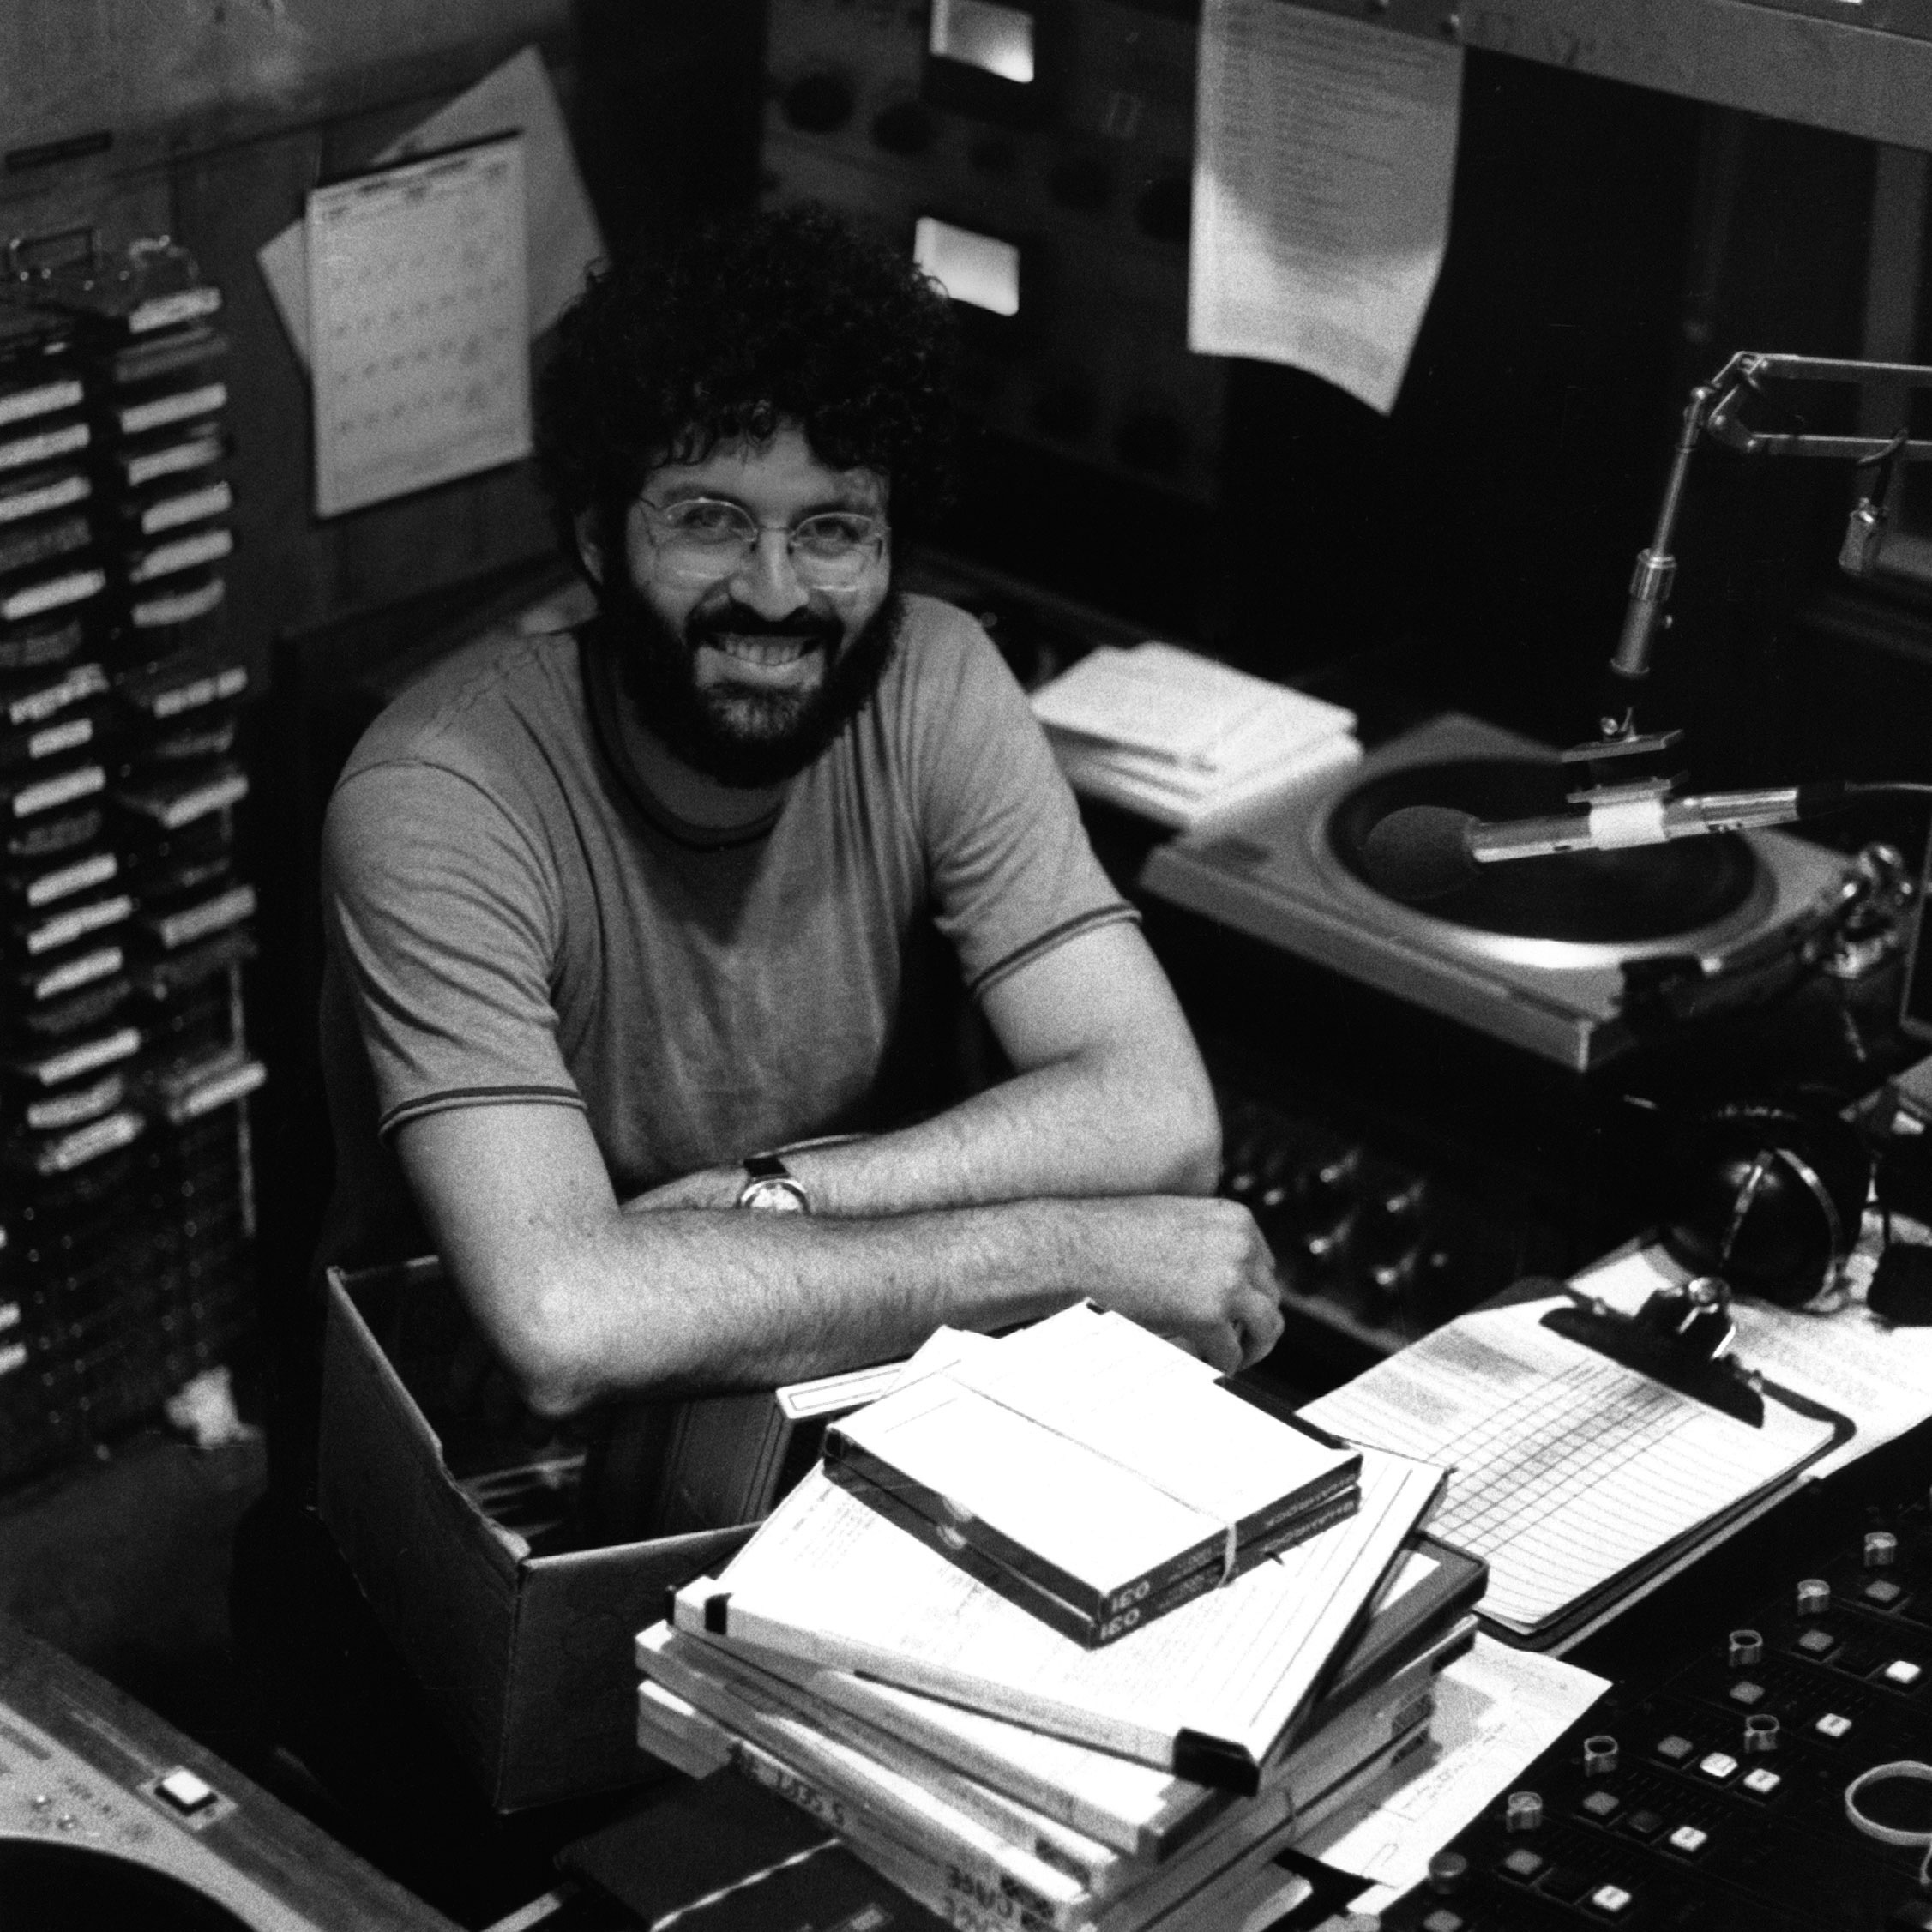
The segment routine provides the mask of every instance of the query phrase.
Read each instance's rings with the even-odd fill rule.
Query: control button
[[[1446,1908],[1438,1908],[1429,1914],[1422,1922],[1422,1932],[1463,1932],[1466,1923],[1460,1915]]]
[[[1824,1737],[1834,1741],[1843,1739],[1852,1728],[1852,1719],[1839,1713],[1828,1712],[1818,1718],[1814,1726],[1815,1732]]]
[[[1761,1702],[1766,1694],[1765,1688],[1753,1680],[1742,1680],[1730,1687],[1727,1694],[1730,1700],[1743,1706],[1751,1706]]]
[[[1803,1653],[1820,1658],[1838,1647],[1838,1640],[1831,1632],[1823,1628],[1814,1628],[1804,1633],[1797,1639],[1795,1647]]]
[[[1860,1594],[1868,1602],[1886,1609],[1894,1606],[1905,1592],[1899,1584],[1887,1578],[1875,1577],[1867,1580],[1861,1587]]]
[[[1829,1583],[1821,1579],[1811,1578],[1800,1580],[1797,1586],[1796,1599],[1797,1615],[1804,1616],[1819,1615],[1828,1610],[1831,1600],[1831,1592]]]
[[[1054,199],[1068,208],[1084,212],[1095,212],[1104,208],[1114,194],[1114,174],[1104,160],[1094,156],[1075,155],[1062,158],[1049,170],[1046,186]]]
[[[875,117],[870,129],[874,144],[890,153],[908,157],[924,153],[933,144],[937,126],[931,113],[918,102],[907,100],[892,104]]]
[[[1738,1760],[1723,1752],[1712,1752],[1700,1760],[1698,1767],[1701,1773],[1717,1782],[1724,1782],[1734,1776],[1740,1767]]]
[[[1664,1827],[1666,1821],[1662,1815],[1649,1809],[1640,1809],[1626,1815],[1622,1827],[1633,1836],[1646,1841],[1656,1837]]]
[[[1696,1856],[1703,1851],[1708,1843],[1708,1833],[1695,1826],[1685,1825],[1677,1827],[1670,1833],[1666,1843],[1670,1848],[1686,1856]]]
[[[157,1795],[183,1815],[193,1815],[216,1802],[216,1791],[196,1774],[187,1767],[178,1767],[158,1780],[155,1788]]]
[[[1598,1789],[1589,1792],[1580,1800],[1580,1809],[1600,1822],[1609,1822],[1621,1808],[1622,1801],[1613,1793],[1606,1790]]]
[[[1908,1688],[1916,1686],[1923,1675],[1922,1665],[1910,1660],[1901,1658],[1887,1663],[1880,1674],[1883,1681],[1897,1688]]]
[[[1627,1912],[1634,1903],[1633,1894],[1616,1884],[1606,1883],[1598,1887],[1590,1896],[1587,1902],[1591,1908],[1608,1917],[1617,1917]]]
[[[1586,1738],[1582,1743],[1583,1768],[1586,1776],[1607,1775],[1615,1771],[1618,1764],[1619,1748],[1616,1739],[1606,1734],[1596,1734]]]
[[[1599,1881],[1594,1875],[1571,1866],[1556,1865],[1550,1868],[1539,1881],[1539,1892],[1566,1905],[1576,1905]]]
[[[1669,1762],[1680,1764],[1692,1756],[1697,1748],[1692,1741],[1677,1734],[1670,1734],[1659,1741],[1656,1747],[1657,1755]]]
[[[852,82],[841,75],[822,71],[806,75],[791,84],[782,95],[782,108],[789,122],[803,132],[830,133],[846,125],[856,109],[856,94]]]
[[[1763,1754],[1778,1748],[1780,1720],[1771,1713],[1756,1713],[1746,1718],[1743,1730],[1743,1749],[1748,1754]]]
[[[1760,1797],[1768,1797],[1774,1794],[1783,1781],[1780,1774],[1761,1767],[1748,1772],[1741,1782],[1741,1788]]]
[[[1135,203],[1135,220],[1141,232],[1154,239],[1179,243],[1188,239],[1191,226],[1192,181],[1188,176],[1173,176],[1153,182],[1141,192]]]
[[[1520,1848],[1512,1851],[1501,1863],[1497,1869],[1502,1875],[1525,1883],[1532,1882],[1543,1869],[1545,1863],[1541,1856],[1526,1848]]]
[[[1869,1570],[1892,1567],[1896,1562],[1898,1545],[1897,1536],[1892,1532],[1879,1530],[1866,1532],[1863,1538],[1863,1557],[1864,1567]]]
[[[1538,1829],[1543,1821],[1543,1802],[1539,1794],[1532,1791],[1519,1791],[1509,1794],[1505,1802],[1505,1828],[1511,1833],[1525,1833]]]
[[[1732,1668],[1746,1667],[1760,1663],[1763,1655],[1763,1639],[1760,1632],[1749,1628],[1738,1628],[1730,1634],[1727,1646],[1727,1661]]]

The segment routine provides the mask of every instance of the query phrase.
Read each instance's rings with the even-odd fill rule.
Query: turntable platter
[[[1739,911],[1751,898],[1759,879],[1759,862],[1744,839],[1730,834],[1654,846],[1519,860],[1484,867],[1476,877],[1427,903],[1429,916],[1486,933],[1604,945],[1641,945],[1701,930]],[[1326,822],[1333,856],[1357,878],[1375,890],[1375,882],[1362,860],[1364,841],[1392,812],[1416,805],[1448,807],[1484,821],[1507,821],[1574,811],[1565,798],[1575,776],[1548,760],[1476,758],[1407,767],[1369,778],[1337,800]]]
[[[1449,713],[1385,743],[1345,772],[1328,773],[1153,849],[1139,879],[1146,893],[1580,1071],[1626,1050],[1636,1039],[1623,1008],[1626,968],[1640,960],[1688,954],[1718,966],[1746,947],[1771,945],[1837,886],[1844,864],[1835,855],[1773,832],[1706,837],[1659,847],[1499,864],[1446,896],[1407,905],[1375,888],[1363,867],[1363,844],[1378,823],[1405,806],[1435,805],[1494,822],[1563,813],[1574,779],[1543,746],[1478,719]]]
[[[29,1840],[0,1842],[0,1899],[5,1900],[5,1923],[38,1932],[102,1932],[103,1928],[139,1928],[141,1932],[251,1932],[244,1921],[180,1879],[83,1845]]]

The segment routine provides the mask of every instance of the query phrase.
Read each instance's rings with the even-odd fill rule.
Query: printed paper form
[[[1856,1425],[1856,1435],[1805,1468],[1806,1479],[1822,1478],[1932,1416],[1932,1327],[1893,1327],[1872,1315],[1863,1300],[1881,1238],[1875,1230],[1848,1263],[1849,1287],[1844,1300],[1827,1313],[1808,1313],[1744,1297],[1732,1302],[1738,1359],[1781,1385],[1844,1414]],[[1640,1246],[1613,1255],[1575,1279],[1576,1287],[1623,1313],[1633,1313],[1658,1286],[1683,1282],[1689,1273],[1658,1248]]]
[[[1352,1900],[1352,1913],[1373,1916],[1425,1878],[1429,1858],[1475,1817],[1610,1688],[1608,1681],[1558,1659],[1515,1650],[1479,1634],[1470,1654],[1449,1665],[1437,1676],[1429,1766],[1410,1774],[1370,1808],[1351,1805],[1315,1827],[1297,1850],[1373,1881],[1375,1889]]]
[[[1175,1736],[1185,1729],[1224,1740],[1260,1760],[1297,1713],[1435,1493],[1440,1472],[1403,1458],[1365,1452],[1357,1514],[1098,1652],[1086,1650],[987,1588],[814,1472],[789,1496],[715,1581],[702,1579],[677,1593],[678,1625],[701,1632],[705,1602],[716,1592],[730,1592],[730,1635],[755,1646],[876,1676],[1156,1764],[1171,1762]]]
[[[1393,407],[1445,253],[1460,113],[1461,49],[1274,0],[1205,0],[1200,42],[1189,298],[1189,348],[1292,364],[1322,376],[1386,415]]]
[[[1785,1476],[1830,1440],[1831,1429],[1769,1401],[1761,1430],[1662,1386],[1540,1326],[1542,1313],[1565,1302],[1556,1297],[1465,1315],[1303,1409],[1308,1419],[1347,1439],[1451,1466],[1447,1491],[1431,1532],[1491,1564],[1483,1614],[1510,1628],[1530,1633],[1608,1582]]]

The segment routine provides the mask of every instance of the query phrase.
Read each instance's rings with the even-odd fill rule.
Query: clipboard
[[[1696,1331],[1694,1310],[1682,1323],[1676,1320],[1680,1307],[1691,1297],[1684,1292],[1659,1288],[1634,1315],[1623,1315],[1597,1298],[1563,1285],[1573,1305],[1551,1309],[1541,1318],[1543,1326],[1660,1383],[1761,1430],[1764,1425],[1766,1400],[1774,1400],[1806,1418],[1829,1425],[1833,1435],[1818,1454],[1827,1454],[1854,1437],[1857,1425],[1847,1416],[1771,1380],[1728,1352],[1730,1333],[1727,1310],[1722,1315],[1725,1333],[1723,1346],[1713,1351]]]

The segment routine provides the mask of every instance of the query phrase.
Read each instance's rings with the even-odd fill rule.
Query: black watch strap
[[[775,1153],[760,1153],[746,1157],[743,1164],[747,1179],[737,1199],[737,1207],[757,1210],[810,1213],[812,1206],[805,1189]]]

